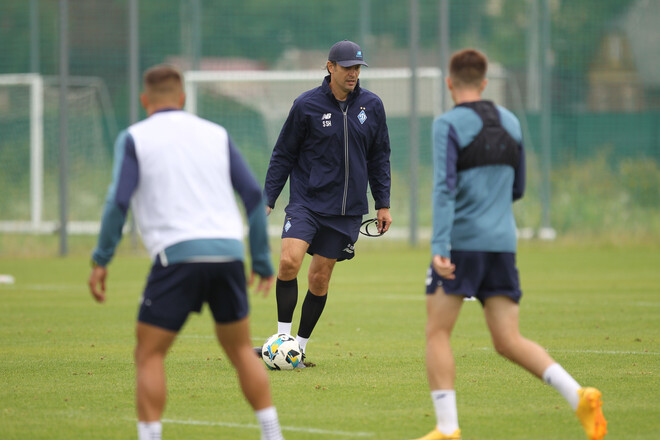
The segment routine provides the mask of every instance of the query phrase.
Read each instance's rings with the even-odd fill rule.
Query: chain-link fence
[[[119,130],[135,119],[138,97],[130,93],[145,68],[164,61],[181,66],[194,89],[195,112],[225,126],[262,182],[273,143],[282,120],[281,110],[289,107],[294,96],[322,82],[329,47],[338,40],[349,39],[360,43],[370,67],[363,70],[363,86],[384,97],[392,146],[393,193],[392,207],[395,223],[409,231],[425,231],[430,225],[431,160],[430,129],[433,117],[452,106],[443,91],[442,70],[450,51],[470,46],[483,50],[491,60],[487,97],[513,110],[522,122],[529,161],[528,194],[515,208],[519,227],[533,233],[543,227],[552,227],[560,234],[659,234],[660,169],[660,2],[645,0],[378,0],[336,0],[329,2],[250,0],[229,3],[206,0],[6,0],[0,3],[0,217],[4,230],[48,231],[58,227],[61,207],[59,189],[60,151],[67,151],[67,218],[73,231],[93,230],[98,220],[110,175],[112,144]],[[63,60],[67,60],[67,149],[60,150],[60,75]],[[253,83],[232,84],[232,75],[255,78]],[[68,37],[68,57],[62,57],[61,35]],[[273,75],[288,76],[290,82],[272,81]],[[413,88],[410,77],[411,68],[419,78]]]

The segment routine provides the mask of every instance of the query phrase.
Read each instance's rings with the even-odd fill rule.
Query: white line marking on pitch
[[[652,355],[656,356],[660,354],[659,352],[653,352],[627,351],[605,350],[567,350],[557,349],[553,350],[549,349],[545,349],[550,353],[577,353],[600,354],[609,354],[632,355]],[[481,350],[490,351],[494,349],[491,347],[482,347],[478,349]]]
[[[30,285],[21,286],[21,289],[35,291],[72,291],[81,290],[85,288],[85,284],[75,285],[64,285],[42,284],[28,284]]]
[[[369,432],[354,432],[330,430],[326,430],[311,428],[284,426],[280,427],[284,431],[288,431],[310,433],[324,435],[338,436],[355,437],[371,437],[375,435],[375,433]],[[163,419],[162,422],[165,423],[191,425],[214,426],[249,429],[258,429],[261,427],[256,424],[243,424],[224,422],[211,422],[207,421],[183,420]]]
[[[215,340],[218,338],[213,334],[204,335],[194,334],[180,334],[176,337],[179,339],[211,339]]]
[[[656,352],[650,352],[628,351],[604,350],[547,350],[550,352],[555,352],[578,353],[601,354],[612,354],[633,355],[660,355],[660,353]]]
[[[189,339],[216,339],[216,336],[212,334],[205,335],[193,334],[181,334],[177,336],[179,337],[177,338]],[[265,337],[261,338],[262,337],[251,337],[252,342],[253,341],[264,341],[268,338]]]
[[[634,302],[633,305],[644,307],[660,307],[660,302]]]

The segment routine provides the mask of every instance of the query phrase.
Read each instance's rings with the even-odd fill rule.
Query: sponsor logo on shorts
[[[343,249],[343,252],[349,253],[350,254],[354,254],[354,245],[350,243]]]
[[[284,226],[285,233],[286,232],[290,231],[289,230],[292,226],[292,225],[289,219],[288,218]]]

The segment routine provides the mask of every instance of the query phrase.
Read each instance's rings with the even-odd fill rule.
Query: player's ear
[[[335,64],[333,62],[329,61],[327,61],[326,67],[329,73],[334,73],[335,68]]]
[[[487,79],[484,79],[481,84],[479,90],[480,93],[483,92],[487,85],[488,81]]]
[[[450,91],[453,90],[453,83],[451,77],[447,76],[445,79],[445,80],[447,87]]]
[[[186,96],[184,92],[183,91],[180,95],[179,100],[179,108],[183,109],[184,108]]]
[[[140,97],[140,101],[142,106],[146,111],[149,105],[149,101],[148,97],[146,93],[141,93]]]

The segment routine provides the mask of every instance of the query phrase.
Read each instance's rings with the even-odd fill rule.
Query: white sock
[[[459,428],[458,423],[456,400],[456,394],[455,390],[433,390],[431,394],[432,399],[435,410],[437,422],[437,429],[442,433],[448,435],[452,434]]]
[[[138,440],[161,440],[162,430],[162,424],[160,421],[156,422],[143,422],[139,421],[137,425],[138,431]]]
[[[546,369],[542,376],[544,381],[555,388],[568,402],[574,410],[576,410],[579,402],[579,398],[578,391],[581,387],[573,378],[570,374],[565,371],[559,364],[555,363]]]
[[[261,440],[284,440],[279,423],[276,408],[272,406],[261,410],[255,411],[255,414],[261,427]]]
[[[296,336],[296,339],[302,351],[305,352],[306,346],[309,340],[309,338],[305,338],[298,336]]]
[[[292,322],[282,322],[278,321],[278,333],[285,333],[291,335]]]

